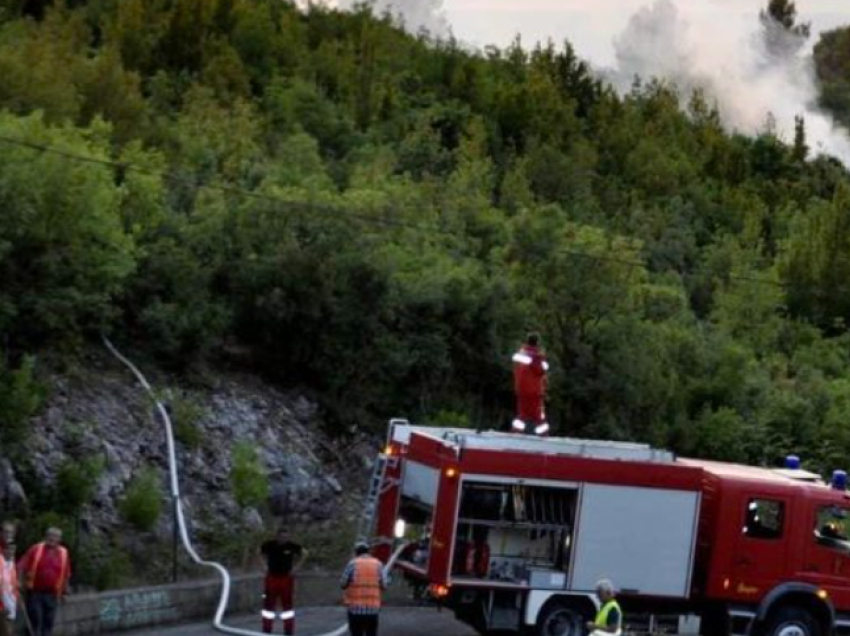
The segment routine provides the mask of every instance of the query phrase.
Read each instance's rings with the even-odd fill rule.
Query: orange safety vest
[[[6,576],[7,571],[5,558],[0,553],[0,610],[5,610],[3,599],[7,596],[19,597],[19,593],[17,569],[13,562],[13,567],[8,570],[10,576]]]
[[[355,559],[354,564],[354,572],[350,583],[345,591],[344,599],[347,607],[354,607],[379,609],[381,605],[381,595],[382,589],[381,585],[383,564],[376,558],[369,556],[362,556]]]
[[[34,548],[35,552],[33,557],[28,566],[25,576],[26,588],[30,590],[34,587],[38,570],[47,545],[43,542],[38,544]],[[60,597],[64,594],[67,583],[69,568],[69,555],[67,549],[62,546],[58,546],[61,562],[60,571],[60,575],[56,585],[55,593]]]

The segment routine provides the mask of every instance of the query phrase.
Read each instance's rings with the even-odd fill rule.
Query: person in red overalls
[[[272,633],[276,614],[276,610],[279,600],[281,608],[280,618],[283,622],[284,634],[293,636],[295,627],[295,616],[293,603],[294,585],[293,574],[306,558],[307,552],[298,544],[290,540],[289,532],[284,528],[280,528],[275,539],[265,542],[262,546],[261,551],[267,562],[267,573],[265,581],[264,601],[262,613],[263,633]]]
[[[539,345],[539,335],[532,334],[527,337],[526,341],[513,357],[515,386],[517,401],[517,415],[512,424],[512,430],[517,433],[527,433],[530,426],[534,435],[543,436],[549,435],[550,427],[546,420],[544,403],[547,385],[547,374],[549,367],[546,357]]]

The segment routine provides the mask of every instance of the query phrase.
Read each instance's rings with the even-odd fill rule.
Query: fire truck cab
[[[708,635],[815,636],[850,633],[850,497],[845,493],[846,474],[831,485],[793,463],[777,470],[676,458],[672,453],[642,445],[414,426],[403,420],[393,420],[381,462],[372,532],[376,555],[387,560],[396,541],[409,541],[395,567],[408,581],[482,633],[511,632],[544,636],[578,636],[597,611],[596,582],[606,577],[616,584],[627,621],[634,617],[675,617],[670,632]]]

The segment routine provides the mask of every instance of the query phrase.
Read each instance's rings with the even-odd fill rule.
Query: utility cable
[[[454,240],[457,233],[444,227],[411,222],[395,218],[387,218],[341,209],[331,205],[308,202],[294,202],[272,194],[219,183],[203,183],[197,175],[181,175],[175,172],[160,171],[132,163],[80,154],[49,145],[8,136],[0,135],[0,143],[11,145],[54,155],[68,161],[108,167],[120,173],[133,172],[193,188],[217,191],[228,195],[261,201],[278,206],[284,205],[293,213],[317,213],[330,221],[357,222],[377,228],[411,231],[426,237]],[[566,256],[575,260],[601,264],[616,264],[632,270],[648,270],[649,255],[640,249],[629,249],[629,257],[592,253],[584,250],[562,247],[555,250],[552,256]],[[762,277],[727,273],[711,277],[724,282],[750,283],[782,290],[786,292],[793,291],[793,287],[785,282]],[[832,299],[836,293],[850,295],[850,286],[840,285],[831,285],[829,290],[809,289],[807,296],[820,299]],[[667,270],[649,273],[659,274],[670,273],[678,275],[683,280],[697,280],[711,272],[679,269],[672,267]]]
[[[438,228],[396,219],[384,218],[356,212],[347,211],[341,216],[339,210],[331,206],[312,203],[296,203],[271,194],[219,183],[202,183],[200,179],[182,175],[175,172],[154,170],[137,164],[76,153],[49,145],[6,136],[0,134],[0,143],[21,147],[38,152],[51,154],[66,160],[92,165],[104,166],[125,173],[131,172],[194,188],[216,191],[229,195],[278,204],[283,204],[294,207],[299,206],[308,211],[323,214],[330,218],[355,220],[385,228],[406,229],[425,234],[440,236],[450,236],[450,234]]]
[[[183,547],[197,565],[213,569],[218,573],[222,583],[222,591],[212,624],[217,631],[236,636],[266,636],[260,632],[232,627],[224,624],[224,619],[230,599],[231,576],[226,567],[219,563],[203,559],[194,547],[189,535],[182,501],[173,426],[168,411],[140,370],[118,350],[105,335],[101,337],[109,352],[130,370],[154,402],[164,425],[167,444],[170,494],[173,500],[176,513],[176,522]],[[406,545],[402,544],[395,552],[384,568],[387,575],[391,571]],[[342,636],[348,632],[348,626],[344,624],[336,629],[318,636]]]
[[[199,178],[167,171],[160,171],[132,163],[85,155],[44,144],[0,134],[0,143],[54,155],[68,161],[108,167],[119,172],[132,172],[199,189],[211,190],[234,196],[263,201],[271,204],[288,206],[290,210],[314,212],[332,220],[356,221],[386,229],[397,229],[408,230],[424,235],[451,239],[456,238],[455,233],[444,228],[355,212],[347,210],[343,213],[333,206],[310,203],[296,203],[275,195],[218,183],[202,183]],[[641,258],[640,250],[628,250],[638,258],[629,258],[599,254],[568,248],[558,248],[555,253],[590,262],[616,264],[631,268],[647,268],[647,262]],[[786,289],[787,285],[779,281],[754,277],[729,274],[722,278],[734,281],[748,282]],[[671,269],[683,277],[692,277],[696,274]]]

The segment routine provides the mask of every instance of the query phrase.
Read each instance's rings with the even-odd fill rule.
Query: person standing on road
[[[268,634],[272,633],[276,616],[276,609],[279,601],[281,609],[280,617],[283,622],[284,634],[293,636],[295,628],[295,615],[293,602],[294,588],[294,574],[309,554],[303,547],[291,540],[288,530],[281,528],[274,539],[266,542],[260,547],[267,564],[262,619],[263,632]]]
[[[596,592],[600,602],[600,609],[594,621],[587,623],[587,630],[590,636],[622,636],[623,613],[615,597],[615,589],[613,584],[610,580],[604,579],[597,583]]]
[[[349,562],[342,576],[341,587],[345,591],[344,598],[347,609],[350,636],[378,636],[379,617],[382,601],[382,592],[387,588],[387,581],[383,563],[370,555],[369,546],[359,542],[355,548],[355,558]]]
[[[15,559],[15,543],[4,541],[0,558],[0,636],[13,636],[19,598],[19,590],[16,564]]]
[[[23,586],[26,593],[26,610],[34,632],[32,636],[51,636],[58,606],[66,595],[71,573],[71,564],[68,551],[62,544],[62,530],[54,527],[47,530],[45,541],[32,546],[18,564],[19,571],[23,577]]]

